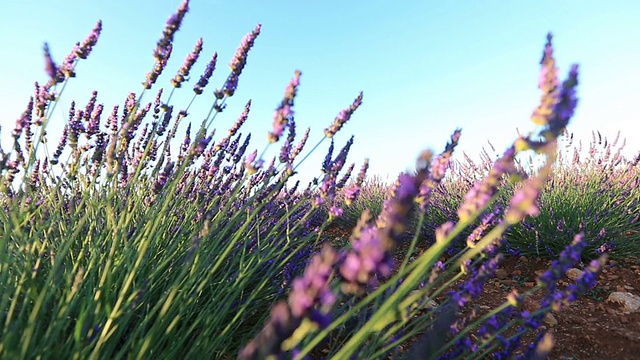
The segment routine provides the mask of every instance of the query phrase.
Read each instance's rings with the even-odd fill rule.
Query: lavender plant
[[[159,88],[173,52],[174,37],[189,10],[189,0],[184,0],[167,22],[153,52],[153,64],[138,93],[129,93],[123,103],[106,109],[95,91],[86,105],[72,102],[61,138],[50,150],[46,130],[67,85],[78,73],[79,60],[87,58],[99,39],[102,22],[58,65],[45,45],[45,68],[49,81],[37,87],[11,134],[14,140],[7,152],[0,148],[0,270],[0,356],[8,358],[189,358],[197,356],[255,358],[285,355],[302,358],[324,346],[328,358],[379,358],[388,355],[399,344],[424,335],[411,355],[421,357],[483,357],[489,354],[514,354],[524,333],[537,330],[543,314],[565,306],[590,287],[603,260],[592,262],[576,284],[561,290],[555,283],[586,245],[580,234],[538,282],[550,293],[533,315],[518,308],[523,296],[513,293],[500,307],[474,317],[467,312],[501,259],[500,248],[506,230],[540,211],[536,201],[550,176],[558,136],[565,129],[576,105],[577,66],[562,85],[557,82],[550,37],[542,64],[542,101],[533,118],[542,130],[516,140],[484,177],[473,184],[457,211],[458,222],[447,221],[435,229],[436,244],[410,262],[417,242],[423,240],[418,230],[413,232],[404,262],[396,263],[391,255],[397,245],[424,222],[462,132],[456,129],[442,154],[422,153],[413,174],[401,174],[375,219],[367,210],[361,215],[345,250],[320,243],[322,230],[365,194],[366,160],[352,184],[348,184],[355,166],[346,166],[352,137],[333,155],[335,137],[362,103],[362,92],[335,119],[312,150],[299,160],[309,135],[308,130],[297,143],[293,106],[302,73],[296,70],[276,110],[264,150],[251,148],[251,135],[240,133],[252,107],[249,99],[229,132],[217,137],[211,122],[227,109],[262,25],[246,34],[229,64],[230,71],[219,88],[205,93],[218,65],[215,51],[192,89],[195,94],[185,108],[170,102],[175,91],[183,91],[206,45],[201,38],[169,81],[171,93]],[[518,188],[506,207],[490,209],[505,175],[515,180],[520,174],[514,163],[516,153],[533,150],[545,157],[545,165]],[[300,191],[294,177],[299,164],[329,138],[331,142],[318,183]],[[476,223],[480,221],[465,249],[444,262],[438,260],[464,229]],[[195,100],[212,103],[209,112],[193,123],[190,109]],[[458,278],[466,281],[438,305],[429,300],[445,292]],[[549,351],[549,335],[541,336],[530,352],[539,355]],[[283,145],[271,159],[269,148],[286,136]],[[178,129],[186,126],[185,136],[176,140]]]
[[[339,359],[350,358],[380,358],[401,343],[423,333],[424,339],[412,353],[417,358],[484,358],[490,354],[499,358],[513,354],[520,345],[523,334],[537,330],[545,313],[565,306],[594,284],[595,276],[605,258],[592,262],[582,278],[567,290],[558,290],[556,283],[569,266],[576,263],[585,244],[582,236],[576,236],[574,242],[539,280],[539,288],[546,288],[549,293],[538,312],[532,314],[518,309],[524,297],[513,292],[502,306],[479,316],[471,303],[482,291],[483,284],[493,275],[503,255],[499,252],[506,231],[526,218],[539,215],[538,199],[556,160],[557,139],[568,124],[576,105],[577,66],[573,66],[566,81],[558,83],[550,35],[544,53],[539,87],[542,92],[541,104],[534,112],[532,120],[543,128],[537,133],[519,137],[493,165],[486,176],[472,184],[457,212],[457,222],[447,221],[435,230],[435,243],[414,261],[408,261],[421,232],[415,232],[406,259],[394,270],[392,251],[409,228],[411,215],[418,212],[418,229],[424,220],[432,195],[444,177],[453,151],[460,138],[460,131],[455,131],[444,152],[435,158],[429,150],[420,156],[414,174],[401,174],[384,203],[380,214],[375,220],[365,211],[353,231],[350,249],[336,250],[327,244],[311,261],[302,277],[298,278],[287,300],[276,303],[264,328],[240,353],[242,360],[279,356],[290,350],[294,358],[305,358],[335,330],[343,340],[326,349],[328,357]],[[516,155],[529,149],[544,156],[544,165],[531,177],[516,166]],[[482,222],[467,239],[465,248],[443,263],[439,259],[458,235],[481,217]],[[521,182],[506,207],[491,208],[505,177],[512,183]],[[529,355],[542,358],[550,351],[551,335],[546,333],[530,350]],[[460,278],[467,279],[458,289],[448,293],[447,300],[439,304],[431,301]],[[349,320],[355,318],[356,327],[351,327]],[[324,169],[332,165],[327,159]],[[508,329],[513,335],[503,336]],[[470,337],[476,331],[480,337]]]
[[[45,67],[50,78],[45,85],[36,85],[36,92],[13,130],[14,141],[9,151],[0,153],[1,248],[0,351],[2,357],[31,358],[45,355],[60,358],[166,357],[171,358],[234,354],[257,331],[273,302],[283,297],[295,276],[300,274],[314,247],[314,222],[319,211],[311,206],[312,195],[296,189],[290,180],[309,133],[293,147],[295,137],[292,107],[300,72],[296,73],[285,94],[286,123],[274,122],[273,134],[289,129],[288,144],[280,153],[287,166],[278,169],[274,159],[263,167],[267,152],[256,158],[257,151],[250,148],[251,135],[240,133],[252,107],[250,99],[230,131],[216,138],[211,124],[233,96],[261,25],[245,36],[230,63],[230,72],[219,89],[205,93],[218,63],[215,51],[195,85],[191,101],[183,108],[170,102],[175,91],[184,91],[205,44],[200,38],[170,81],[171,93],[157,89],[168,69],[175,34],[189,10],[189,1],[183,1],[167,22],[153,53],[154,63],[139,92],[128,94],[124,103],[107,110],[95,91],[86,106],[72,102],[61,139],[50,150],[45,129],[69,81],[79,72],[78,61],[87,57],[100,36],[101,21],[84,41],[78,44],[59,67],[45,46]],[[196,100],[212,103],[209,113],[193,124],[189,109]],[[176,139],[179,127],[188,127],[184,137]]]

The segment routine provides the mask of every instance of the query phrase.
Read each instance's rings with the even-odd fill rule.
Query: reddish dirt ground
[[[629,292],[635,295],[640,295],[640,262],[636,259],[621,261],[610,260],[599,275],[596,287],[580,298],[569,307],[553,314],[552,318],[545,319],[544,327],[554,336],[554,346],[549,358],[566,360],[609,359],[613,360],[640,359],[640,312],[624,313],[619,306],[606,300],[612,292]],[[478,306],[481,311],[492,309],[503,303],[507,295],[515,288],[521,295],[535,286],[536,277],[549,267],[551,260],[507,257],[502,263],[495,277],[488,281],[481,296],[473,304]],[[524,308],[530,311],[536,310],[536,306],[545,295],[545,291],[539,291],[524,301]],[[351,230],[343,229],[330,229],[329,233],[333,236],[345,238],[349,236]],[[570,279],[566,278],[560,281],[560,286],[570,283]]]

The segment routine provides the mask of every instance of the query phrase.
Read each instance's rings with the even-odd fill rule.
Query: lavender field
[[[141,87],[123,95],[121,104],[104,104],[97,88],[86,105],[65,97],[65,90],[82,74],[82,65],[100,43],[101,21],[63,59],[54,58],[46,44],[43,51],[47,80],[38,83],[22,114],[4,114],[1,131],[11,132],[12,140],[0,149],[0,357],[10,359],[188,359],[195,358],[232,359],[386,359],[546,359],[552,351],[555,337],[542,322],[549,314],[561,312],[596,287],[599,274],[612,261],[640,262],[640,157],[624,157],[624,136],[608,139],[595,130],[590,145],[575,141],[568,127],[578,103],[579,65],[557,71],[552,35],[540,34],[542,53],[538,83],[541,98],[530,119],[538,130],[518,136],[505,151],[488,149],[476,160],[454,160],[453,154],[466,135],[464,129],[451,128],[451,137],[434,142],[440,149],[421,152],[412,171],[401,173],[391,184],[368,172],[369,160],[348,158],[355,137],[343,142],[335,134],[349,132],[349,124],[358,121],[358,108],[367,106],[365,93],[356,93],[335,109],[336,116],[320,129],[297,129],[294,102],[306,101],[297,91],[305,85],[303,72],[293,69],[276,101],[271,130],[267,134],[243,133],[245,121],[250,121],[252,102],[234,98],[254,43],[260,41],[261,25],[249,30],[226,67],[216,53],[206,53],[199,38],[189,54],[173,54],[174,37],[189,14],[189,0],[184,0],[166,22],[153,51],[153,67],[140,77]],[[553,260],[528,291],[512,290],[491,309],[479,309],[476,302],[504,260],[522,257]],[[315,174],[300,174],[300,165],[315,152],[327,151]],[[51,138],[46,132],[64,108],[66,120],[61,138]],[[222,117],[237,119],[230,129],[214,129],[213,121]],[[229,113],[225,106],[241,100],[245,109],[239,114]],[[582,271],[570,284],[561,284],[572,267]],[[171,55],[185,59],[177,70],[166,66]],[[172,101],[178,92],[189,93],[192,100],[182,104]],[[211,104],[208,113],[192,112],[193,103]],[[536,293],[537,310],[529,312],[523,304]],[[209,81],[220,71],[226,78],[220,85]],[[157,81],[164,72],[175,74],[167,84]],[[203,71],[195,74],[194,65],[201,64]],[[179,128],[187,128],[185,136],[178,135]],[[300,182],[301,175],[315,180]]]

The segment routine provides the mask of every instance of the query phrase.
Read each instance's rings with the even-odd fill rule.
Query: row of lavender
[[[427,150],[419,157],[414,174],[401,174],[376,219],[366,211],[360,216],[349,246],[341,250],[322,243],[321,230],[357,203],[368,165],[365,160],[355,182],[348,182],[355,165],[344,168],[352,139],[333,157],[333,140],[322,168],[324,174],[319,185],[299,190],[293,180],[309,131],[297,143],[293,107],[301,73],[296,72],[276,110],[265,150],[249,152],[250,136],[239,133],[250,112],[250,101],[229,132],[216,141],[210,125],[234,94],[260,25],[244,38],[229,65],[231,71],[221,87],[211,92],[211,107],[192,138],[190,125],[175,157],[170,146],[180,123],[187,121],[190,105],[202,98],[218,61],[215,52],[193,88],[193,100],[178,112],[170,102],[173,92],[183,86],[204,47],[200,39],[172,80],[169,96],[158,90],[152,102],[143,102],[144,95],[154,87],[172,52],[173,38],[189,8],[186,0],[168,20],[154,52],[154,65],[139,94],[130,93],[122,107],[115,106],[107,116],[96,92],[84,108],[72,103],[63,137],[55,150],[47,148],[45,128],[80,60],[87,57],[99,38],[101,23],[58,66],[44,47],[49,82],[39,86],[13,131],[14,142],[9,151],[0,153],[0,203],[3,207],[0,252],[0,333],[0,354],[5,357],[103,358],[124,357],[187,358],[197,356],[252,359],[275,355],[301,358],[311,354],[337,358],[379,358],[390,354],[400,344],[421,334],[424,338],[409,355],[441,358],[506,356],[541,357],[548,353],[553,339],[538,329],[545,314],[568,304],[592,285],[605,256],[593,261],[576,284],[560,290],[555,283],[579,258],[586,243],[579,233],[538,282],[548,292],[539,311],[530,314],[520,306],[526,294],[512,293],[502,306],[470,319],[468,310],[501,259],[505,233],[524,220],[541,213],[536,201],[547,183],[556,159],[557,140],[572,116],[576,103],[577,67],[572,68],[565,83],[558,83],[550,36],[545,47],[540,85],[543,98],[533,117],[541,132],[520,137],[491,167],[486,175],[473,183],[454,213],[434,228],[435,244],[413,261],[392,263],[391,252],[406,236],[414,249],[422,234],[431,213],[430,203],[446,188],[445,176],[461,132],[455,131],[444,152],[436,156]],[[362,103],[362,93],[330,125],[314,149],[337,133]],[[516,155],[532,150],[541,155],[545,165],[531,175],[516,166]],[[437,261],[469,227],[474,236],[446,262]],[[429,302],[458,278],[467,280],[440,305]],[[287,133],[278,155],[265,164],[264,158],[269,147]],[[533,332],[538,339],[526,348],[523,335]],[[512,193],[505,195],[499,189],[512,186]],[[492,205],[503,196],[503,205]]]
[[[559,140],[565,149],[559,153],[552,176],[548,179],[538,200],[539,214],[511,227],[507,232],[508,241],[505,245],[505,251],[513,256],[556,257],[577,233],[584,232],[588,244],[583,256],[584,260],[592,259],[603,253],[617,259],[630,259],[640,253],[640,215],[638,211],[640,204],[640,155],[630,158],[623,155],[627,142],[619,134],[611,141],[597,132],[592,132],[592,140],[585,149],[581,142],[575,144],[572,134],[565,133]],[[457,218],[456,212],[465,195],[477,180],[486,176],[492,167],[492,159],[497,157],[483,149],[479,161],[475,161],[465,154],[462,161],[453,161],[448,175],[434,192],[420,233],[428,245],[433,241],[433,232],[436,227],[449,219]],[[363,210],[368,208],[376,215],[380,213],[390,188],[389,184],[378,176],[366,181],[360,191],[359,199],[345,210],[343,215],[333,223],[341,227],[354,226]],[[494,204],[494,208],[505,208],[519,183],[509,183],[506,178],[501,180],[501,193]],[[515,163],[521,173],[535,174],[534,158],[529,157]],[[467,245],[466,240],[472,229],[468,229],[449,249],[449,253],[454,253]],[[496,152],[490,142],[491,151]]]

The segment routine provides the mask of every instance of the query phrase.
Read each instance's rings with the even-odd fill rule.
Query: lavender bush
[[[13,130],[13,142],[6,152],[0,148],[0,217],[2,229],[0,245],[0,355],[4,358],[182,358],[203,357],[252,359],[273,356],[301,358],[310,355],[337,358],[379,358],[391,355],[399,344],[418,339],[412,351],[394,355],[419,358],[504,357],[517,354],[524,334],[537,331],[546,312],[563,308],[592,285],[605,256],[593,261],[576,284],[560,289],[556,283],[577,260],[587,243],[580,233],[537,282],[549,292],[535,314],[521,310],[523,295],[512,292],[502,306],[485,313],[475,312],[473,301],[502,258],[503,235],[522,221],[540,214],[538,199],[548,183],[556,156],[557,139],[568,124],[576,105],[577,65],[562,84],[557,81],[550,36],[542,58],[541,101],[532,118],[541,131],[518,138],[482,177],[478,177],[457,208],[456,218],[433,219],[430,205],[441,188],[462,131],[456,130],[441,155],[426,151],[419,157],[414,173],[401,174],[375,217],[363,210],[347,247],[335,249],[320,236],[326,226],[347,213],[359,213],[357,198],[375,197],[365,183],[368,160],[349,183],[356,165],[345,166],[353,138],[339,146],[333,139],[363,102],[362,93],[335,118],[311,152],[331,140],[319,180],[300,190],[294,176],[310,132],[298,140],[293,108],[302,74],[296,70],[277,106],[264,150],[251,148],[251,135],[240,132],[251,111],[249,100],[232,127],[217,138],[211,124],[234,95],[249,54],[261,30],[260,24],[244,37],[229,64],[230,71],[218,89],[210,91],[209,84],[218,64],[216,52],[211,55],[200,77],[193,76],[195,66],[206,46],[200,38],[170,81],[170,93],[156,87],[172,53],[174,36],[188,12],[188,0],[184,0],[169,19],[153,52],[154,65],[143,79],[141,92],[128,94],[123,104],[107,109],[95,91],[87,104],[71,103],[62,138],[56,143],[47,138],[46,128],[66,87],[98,41],[102,22],[58,65],[45,45],[46,84],[36,83],[35,92]],[[425,219],[441,223],[434,230],[435,244],[414,260],[409,260],[422,236]],[[529,175],[515,165],[516,154],[532,150],[541,155],[545,165]],[[521,357],[541,357],[550,350],[551,336],[540,333],[539,340],[521,351]],[[175,91],[184,90],[190,76],[194,79],[192,100],[182,109],[170,101]],[[466,247],[444,262],[438,260],[470,226]],[[212,102],[211,110],[195,123],[189,110],[194,101]],[[406,238],[410,243],[404,262],[395,264],[391,252]],[[504,204],[498,203],[500,185],[512,186],[514,193]],[[187,125],[186,137],[176,139],[179,125]],[[447,292],[447,300],[439,304],[429,300]],[[457,289],[449,290],[457,279],[466,280]],[[273,158],[269,148],[283,141]]]

